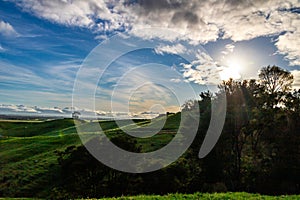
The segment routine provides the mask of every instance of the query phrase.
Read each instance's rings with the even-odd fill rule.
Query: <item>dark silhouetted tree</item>
[[[293,76],[291,73],[291,72],[283,70],[283,69],[277,66],[268,66],[262,68],[259,74],[260,81],[263,86],[265,86],[265,91],[271,94],[273,94],[277,92],[286,92],[290,91],[292,86],[293,80]]]

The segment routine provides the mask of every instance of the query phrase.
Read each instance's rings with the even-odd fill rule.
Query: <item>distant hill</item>
[[[17,122],[10,121],[8,122],[4,121],[0,121],[0,132],[3,136],[24,137],[30,137],[40,135],[51,132],[56,130],[60,130],[65,128],[72,127],[74,126],[74,122],[73,119],[58,119],[54,120],[41,122],[31,122],[33,121],[25,122],[21,122],[15,121]]]

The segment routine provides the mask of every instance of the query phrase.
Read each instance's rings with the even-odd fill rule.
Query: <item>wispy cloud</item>
[[[57,105],[66,106],[70,106],[72,102],[71,103],[72,94],[70,93],[60,93],[56,91],[43,91],[31,89],[24,89],[20,88],[18,89],[0,89],[1,95],[1,103],[11,104],[9,103],[18,104],[24,104],[32,106],[36,105],[51,106],[59,106]]]
[[[2,47],[1,43],[0,46],[0,52],[2,52],[6,51],[6,49]]]
[[[0,72],[0,77],[2,81],[2,83],[5,82],[6,84],[17,85],[24,86],[24,85],[28,86],[44,87],[49,85],[49,82],[45,79],[42,78],[32,71],[23,67],[19,67],[8,63],[0,62],[0,67],[1,65]]]
[[[114,76],[116,79],[111,83],[113,88],[107,88],[107,85],[104,84],[107,82],[105,77],[103,81],[104,86],[100,84],[97,91],[96,104],[97,109],[104,110],[116,110],[125,112],[129,109],[133,112],[141,112],[148,111],[152,105],[158,104],[164,107],[175,106],[176,104],[176,96],[172,98],[172,90],[174,90],[174,87],[172,87],[172,82],[168,81],[171,79],[164,73],[160,73],[158,76],[158,71],[162,72],[162,69],[154,66],[152,66],[151,69],[144,67],[136,68],[132,68],[127,73],[122,75],[116,74]],[[109,79],[112,80],[110,76]],[[179,107],[181,105],[176,105]]]
[[[76,77],[76,73],[80,66],[70,64],[53,66],[49,67],[45,67],[41,69],[31,69],[27,67],[10,64],[4,62],[0,62],[0,88],[2,88],[0,102],[13,102],[23,104],[51,105],[71,105],[73,85]]]
[[[171,54],[181,54],[188,50],[181,44],[177,44],[175,45],[159,45],[159,46],[155,48],[155,52],[158,54],[162,54],[163,55],[164,53]]]
[[[15,30],[12,25],[7,22],[5,22],[1,20],[0,21],[0,34],[5,36],[8,37],[15,37],[20,35],[15,31]]]
[[[170,81],[175,83],[179,83],[185,80],[178,78],[173,78],[171,79],[170,80]]]
[[[224,56],[225,55],[232,53],[234,51],[235,45],[233,44],[229,44],[225,45],[225,50],[221,52]]]

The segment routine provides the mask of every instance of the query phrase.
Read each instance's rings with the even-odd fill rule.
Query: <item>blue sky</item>
[[[130,112],[137,114],[154,109],[153,112],[162,112],[163,109],[155,109],[153,105],[163,104],[165,110],[176,111],[182,102],[178,99],[188,99],[196,97],[183,88],[190,85],[196,94],[204,90],[208,90],[207,86],[216,85],[218,80],[232,77],[238,79],[256,78],[260,68],[267,65],[277,65],[292,72],[295,78],[295,87],[300,87],[300,30],[299,1],[251,1],[220,1],[216,4],[209,0],[201,2],[193,0],[190,3],[164,0],[160,1],[145,1],[139,0],[132,2],[125,0],[102,1],[56,0],[0,0],[0,112],[21,113],[65,113],[72,104],[73,87],[80,67],[88,65],[91,58],[95,63],[110,56],[112,62],[107,66],[95,65],[95,71],[90,68],[86,73],[91,73],[97,78],[103,72],[102,82],[97,82],[95,95],[97,103],[92,106],[82,106],[82,109],[91,110],[96,109],[98,113],[119,112],[126,112],[129,107]],[[103,42],[116,34],[121,34],[118,40],[121,44],[114,47]],[[136,41],[152,41],[153,49],[147,49],[145,44]],[[126,52],[130,45],[140,45],[138,50]],[[91,78],[86,74],[83,81],[87,88]],[[126,54],[116,57],[118,49]],[[116,108],[111,108],[112,96],[114,101]],[[187,56],[189,61],[181,57]],[[124,91],[132,92],[126,95]]]

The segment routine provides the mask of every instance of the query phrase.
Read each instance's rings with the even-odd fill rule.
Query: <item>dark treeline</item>
[[[60,185],[52,190],[52,195],[56,197],[96,197],[143,194],[163,194],[176,192],[189,193],[198,191],[207,192],[243,191],[275,195],[298,193],[300,188],[300,91],[292,90],[293,77],[290,73],[275,66],[269,66],[262,69],[257,80],[249,80],[239,81],[231,80],[225,81],[219,86],[220,90],[215,94],[204,92],[200,94],[200,100],[187,102],[182,108],[186,110],[193,110],[196,104],[200,109],[200,122],[196,138],[187,152],[171,165],[158,171],[144,174],[135,174],[123,173],[104,166],[91,156],[83,146],[69,148],[63,152],[58,152],[58,160],[61,166]],[[221,93],[226,93],[227,103],[227,114],[222,134],[213,150],[203,159],[198,158],[199,150],[209,125],[211,113],[211,101],[217,101]],[[123,135],[112,139],[114,143],[125,149],[138,152],[140,149],[132,138]]]

